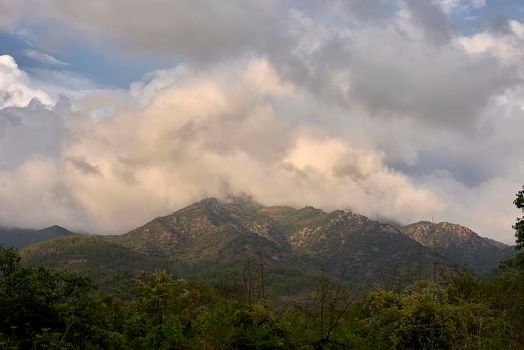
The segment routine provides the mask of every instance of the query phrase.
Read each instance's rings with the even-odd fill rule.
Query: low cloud
[[[60,152],[46,155],[38,153],[39,145],[34,144],[34,152],[25,154],[24,161],[0,175],[1,223],[14,225],[59,223],[100,233],[121,233],[158,215],[162,215],[207,196],[222,196],[245,193],[265,204],[289,204],[299,206],[307,203],[328,209],[350,206],[370,215],[383,215],[406,221],[443,209],[438,197],[429,190],[419,187],[402,174],[386,166],[381,151],[361,148],[329,134],[323,128],[305,123],[295,125],[293,121],[301,116],[286,116],[278,105],[284,100],[299,99],[306,104],[307,96],[296,87],[281,82],[267,61],[260,59],[223,67],[201,73],[184,67],[158,74],[151,82],[134,87],[133,96],[110,117],[99,121],[92,120],[92,111],[101,107],[99,102],[91,106],[89,96],[65,113],[53,112],[61,124],[56,125],[49,121],[54,127],[67,129],[60,140]],[[29,119],[38,119],[42,116],[18,108],[18,113]],[[28,143],[25,137],[19,144],[14,138],[9,146],[15,148]],[[146,103],[137,108],[135,102],[147,96]],[[163,86],[156,91],[153,86]]]

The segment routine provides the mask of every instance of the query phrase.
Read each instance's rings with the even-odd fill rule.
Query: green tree
[[[94,289],[94,283],[87,277],[74,273],[59,272],[42,267],[38,268],[26,267],[21,264],[21,256],[13,249],[0,247],[0,316],[0,347],[7,348],[12,347],[22,349],[58,348],[91,348],[96,344],[104,347],[117,348],[118,341],[111,343],[115,338],[107,329],[106,315],[103,310],[101,301],[90,292]]]
[[[515,230],[516,241],[516,245],[518,249],[524,248],[524,216],[517,218],[516,223],[512,226]],[[523,185],[523,189],[519,191],[516,195],[516,199],[514,201],[515,206],[523,212],[524,212],[524,187]]]
[[[464,299],[449,294],[458,294],[445,286],[439,286],[429,281],[422,281],[416,283],[401,293],[397,293],[385,291],[372,292],[367,295],[362,304],[360,320],[361,334],[372,344],[372,348],[405,349],[506,349],[511,348],[508,343],[511,339],[506,334],[500,313],[486,302],[468,298]]]

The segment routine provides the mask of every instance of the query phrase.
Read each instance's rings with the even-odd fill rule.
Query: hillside
[[[188,262],[197,262],[209,260],[235,260],[240,256],[249,256],[254,257],[262,253],[273,261],[283,261],[292,259],[292,252],[284,234],[269,217],[261,215],[250,207],[228,202],[220,201],[214,198],[208,198],[180,210],[170,215],[157,218],[143,226],[121,236],[111,237],[114,241],[146,254],[156,256]]]
[[[157,218],[143,226],[121,236],[113,236],[111,240],[148,255],[167,258],[176,261],[178,265],[211,267],[226,264],[234,265],[249,257],[256,260],[261,255],[268,267],[280,270],[294,268],[309,276],[318,274],[322,267],[335,276],[344,272],[346,279],[357,285],[384,282],[394,276],[401,276],[411,278],[429,276],[433,263],[431,251],[405,236],[393,226],[372,221],[363,216],[340,210],[329,213],[310,207],[295,209],[287,207],[263,207],[251,202],[208,198],[180,210],[170,215]]]
[[[269,207],[258,210],[277,221],[285,233],[294,253],[298,256],[303,257],[315,262],[319,266],[323,266],[333,274],[345,273],[346,279],[354,283],[389,283],[393,279],[403,279],[426,278],[431,274],[433,263],[433,258],[430,250],[405,236],[396,228],[388,224],[382,224],[348,210],[337,210],[330,213],[326,213],[316,208],[308,207],[297,209],[286,207]]]
[[[0,244],[9,247],[14,247],[20,249],[35,243],[52,239],[58,237],[72,234],[72,232],[60,226],[55,225],[42,229],[28,229],[12,228],[0,227]]]
[[[131,278],[136,275],[153,272],[159,269],[169,269],[169,264],[165,261],[145,255],[115,243],[109,242],[99,237],[75,235],[69,235],[34,244],[22,250],[21,254],[25,263],[34,266],[44,266],[61,270],[70,270],[83,273],[95,279],[101,287],[109,289],[116,287],[129,287],[132,283]]]
[[[272,219],[257,212],[256,207],[247,202],[227,201],[220,201],[214,198],[208,198],[184,208],[172,214],[154,219],[145,225],[120,236],[106,237],[111,241],[147,255],[170,260],[176,273],[182,276],[197,276],[218,283],[238,283],[249,275],[259,283],[262,268],[264,271],[264,278],[276,294],[296,293],[313,285],[319,272],[313,265],[294,255],[284,233]]]
[[[443,222],[435,224],[427,221],[422,221],[404,227],[400,230],[412,239],[431,249],[436,249],[436,253],[442,258],[450,262],[455,265],[468,268],[476,272],[486,272],[494,269],[498,267],[501,261],[511,258],[515,252],[513,248],[502,243],[486,238],[480,236],[468,228],[460,225]]]

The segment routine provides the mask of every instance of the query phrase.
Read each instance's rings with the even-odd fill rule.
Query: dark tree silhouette
[[[516,245],[518,249],[524,248],[524,216],[520,217],[518,217],[516,223],[512,226],[515,230],[516,241]],[[519,209],[524,213],[524,187],[523,185],[523,189],[519,191],[516,195],[516,199],[514,201],[515,206]]]

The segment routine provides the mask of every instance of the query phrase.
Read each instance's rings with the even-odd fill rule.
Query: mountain
[[[299,269],[304,276],[317,275],[323,266],[331,275],[338,275],[344,270],[345,279],[356,284],[381,282],[395,275],[428,277],[433,265],[432,251],[409,238],[392,225],[379,223],[347,210],[338,210],[330,213],[311,207],[296,209],[288,207],[265,207],[243,200],[222,200],[207,198],[167,216],[157,218],[143,226],[121,236],[113,236],[111,240],[148,255],[171,259],[185,266],[217,266],[226,263],[237,264],[247,257],[254,259],[262,255],[268,267],[281,270],[292,268]]]
[[[216,282],[242,280],[252,275],[259,279],[263,267],[265,283],[273,287],[274,293],[281,294],[288,292],[294,293],[315,283],[318,272],[312,265],[294,255],[284,233],[275,221],[265,215],[261,215],[256,204],[246,201],[231,200],[225,201],[212,198],[207,198],[169,215],[157,218],[142,226],[123,235],[107,237],[111,241],[147,255],[167,259],[174,262],[174,269],[177,274],[183,276],[196,276]]]
[[[76,235],[68,235],[37,243],[23,249],[21,253],[24,263],[35,266],[44,266],[62,270],[66,269],[83,273],[95,279],[101,287],[110,289],[114,287],[129,287],[133,276],[143,273],[150,273],[159,269],[168,269],[171,265],[166,261],[145,255],[118,244],[109,242],[101,237]]]
[[[426,278],[431,274],[433,263],[433,258],[430,250],[404,235],[394,226],[373,221],[364,216],[355,213],[349,210],[337,210],[330,213],[311,207],[296,209],[285,207],[269,207],[258,210],[276,221],[284,232],[294,253],[298,256],[306,258],[323,266],[331,273],[336,274],[344,272],[346,279],[354,283],[385,283],[393,278]]]
[[[123,235],[112,237],[114,241],[133,249],[149,255],[190,262],[221,259],[222,260],[235,259],[239,256],[258,256],[261,251],[273,261],[280,261],[292,258],[292,252],[284,234],[269,217],[261,215],[250,207],[230,202],[220,201],[214,198],[208,198],[180,210],[170,215],[157,218],[141,227]]]
[[[57,237],[71,235],[72,232],[60,226],[55,225],[42,229],[30,229],[10,228],[0,227],[0,244],[9,247],[14,247],[20,249],[35,243],[48,240]]]
[[[499,262],[511,256],[512,249],[504,244],[481,237],[466,227],[445,223],[435,224],[419,222],[400,229],[390,224],[377,222],[350,210],[338,210],[327,212],[310,206],[299,209],[283,206],[264,207],[246,198],[230,198],[226,200],[207,198],[168,215],[156,218],[142,226],[122,235],[114,236],[64,236],[32,245],[23,250],[24,259],[31,264],[68,268],[84,272],[106,283],[111,283],[112,276],[126,277],[160,268],[169,268],[181,277],[192,276],[204,278],[213,283],[223,283],[246,287],[247,280],[257,288],[271,285],[273,294],[298,293],[311,289],[317,283],[319,273],[323,269],[334,278],[342,275],[346,281],[357,287],[369,288],[376,285],[398,286],[419,279],[432,278],[436,270],[456,265],[464,266],[476,272],[488,271],[498,266]],[[32,232],[48,232],[50,237],[70,233],[64,229],[56,228]],[[38,238],[48,237],[40,233]]]
[[[502,243],[486,238],[480,236],[469,228],[460,225],[443,222],[435,224],[427,221],[421,221],[404,227],[400,230],[405,234],[412,239],[433,250],[442,258],[457,266],[468,268],[475,272],[486,272],[494,269],[498,267],[501,261],[511,258],[514,254],[514,249]]]

